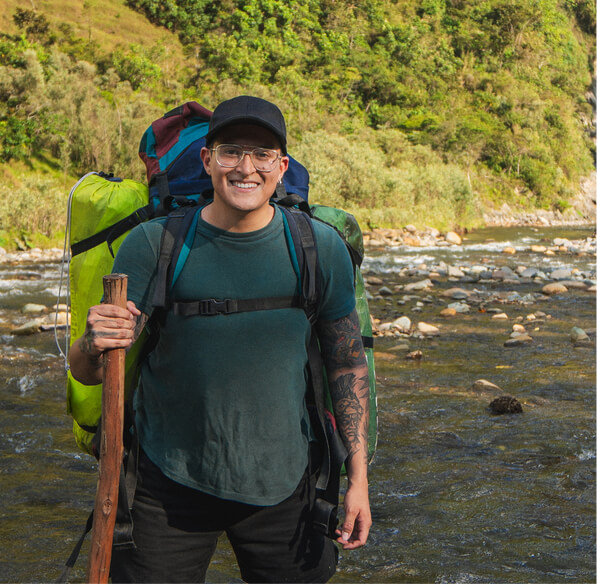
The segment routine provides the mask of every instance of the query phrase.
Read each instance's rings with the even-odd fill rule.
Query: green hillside
[[[595,2],[589,0],[368,0],[361,2],[322,0],[222,0],[217,3],[200,0],[85,0],[42,0],[28,4],[0,0],[0,227],[6,244],[34,233],[52,236],[64,223],[64,197],[75,178],[88,170],[102,170],[142,180],[143,168],[137,157],[138,140],[149,123],[173,106],[192,99],[212,109],[221,99],[245,92],[272,99],[287,113],[291,153],[311,170],[313,201],[346,207],[371,224],[396,226],[411,222],[428,223],[440,228],[478,226],[482,209],[507,203],[517,208],[567,208],[581,181],[594,168],[594,115],[586,94],[591,90],[594,61]]]

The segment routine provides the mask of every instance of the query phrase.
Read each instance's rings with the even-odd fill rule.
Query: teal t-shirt
[[[135,396],[136,419],[141,445],[151,460],[172,480],[218,497],[256,505],[274,505],[293,493],[306,468],[311,431],[305,402],[307,350],[310,328],[303,309],[289,308],[204,317],[196,316],[183,317],[167,312],[160,327],[159,341],[142,366],[139,387]],[[280,210],[276,209],[274,219],[263,229],[248,233],[225,232],[199,219],[193,246],[172,292],[173,300],[184,301],[212,298],[254,298],[291,296],[297,292],[297,277],[291,262]],[[132,230],[118,251],[113,272],[128,274],[128,296],[144,314],[151,315],[154,281],[164,219],[147,222]],[[344,244],[332,227],[313,221],[322,276],[320,319],[332,320],[348,315],[355,306],[352,265]]]

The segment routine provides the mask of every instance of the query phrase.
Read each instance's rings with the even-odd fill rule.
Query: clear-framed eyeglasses
[[[221,166],[227,168],[233,168],[239,165],[246,154],[250,156],[252,162],[256,170],[263,172],[270,172],[274,169],[276,162],[282,157],[276,150],[270,149],[258,148],[246,149],[241,146],[232,144],[221,144],[210,150],[215,153],[216,162]]]

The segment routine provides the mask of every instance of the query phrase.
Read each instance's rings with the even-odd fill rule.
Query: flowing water
[[[404,351],[395,350],[396,338],[378,338],[376,342],[380,433],[377,453],[369,474],[374,525],[367,548],[341,555],[341,565],[333,582],[432,582],[436,583],[553,582],[595,582],[595,343],[575,344],[569,340],[572,326],[595,330],[595,295],[578,289],[544,301],[531,302],[528,296],[541,288],[535,283],[510,284],[495,282],[467,284],[483,294],[502,293],[500,306],[509,316],[508,322],[492,320],[488,308],[495,305],[495,295],[483,309],[442,320],[438,313],[446,304],[439,292],[456,284],[443,280],[431,292],[415,293],[405,301],[400,295],[371,299],[372,313],[383,321],[403,315],[440,326],[441,335],[431,338],[408,337],[408,351],[421,350],[422,360],[405,359]],[[58,290],[58,263],[0,264],[0,582],[49,582],[57,579],[93,504],[97,475],[95,460],[76,451],[64,405],[64,368],[50,331],[30,336],[12,336],[11,327],[29,319],[18,312],[26,302],[54,304]],[[566,254],[549,258],[527,253],[528,246],[547,237],[584,238],[590,233],[578,228],[535,230],[513,228],[477,231],[459,248],[402,248],[372,252],[365,265],[366,274],[381,277],[388,286],[414,281],[400,276],[400,268],[426,263],[514,265],[576,268],[595,278],[594,257]],[[486,407],[496,394],[470,390],[473,381],[487,378],[522,403],[524,414],[493,416]],[[211,582],[229,582],[238,577],[232,552],[224,540],[217,553],[208,576]],[[518,316],[535,340],[524,347],[503,347]],[[70,580],[81,583],[85,577],[87,543]],[[501,252],[507,244],[520,250],[514,258]],[[529,322],[530,313],[540,315]]]

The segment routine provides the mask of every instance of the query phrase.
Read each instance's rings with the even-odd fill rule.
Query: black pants
[[[133,535],[136,545],[134,550],[114,550],[112,560],[112,582],[203,582],[219,536],[226,533],[237,558],[243,580],[247,582],[327,582],[335,572],[337,557],[337,548],[330,539],[312,529],[311,512],[315,494],[316,475],[308,469],[295,491],[288,499],[274,506],[262,507],[220,499],[181,485],[169,479],[141,452],[139,464],[139,480],[133,507]]]

